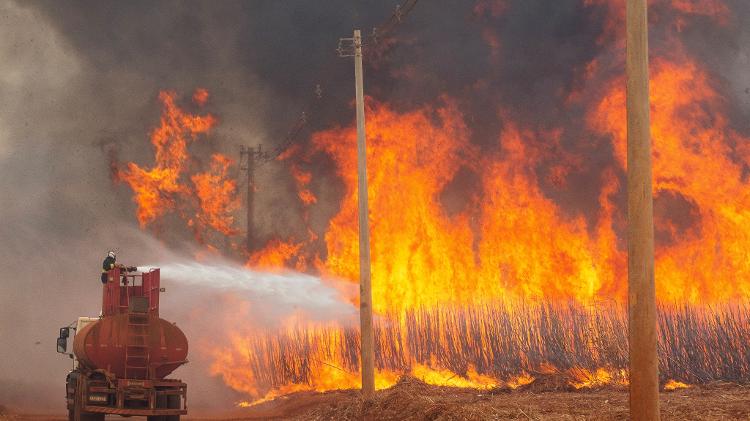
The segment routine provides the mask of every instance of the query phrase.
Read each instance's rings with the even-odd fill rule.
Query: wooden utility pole
[[[654,241],[652,187],[652,176],[649,101],[647,0],[626,0],[626,7],[627,134],[627,165],[628,227],[627,231],[628,251],[629,316],[630,412],[631,419],[635,421],[650,421],[659,420],[659,405],[655,286],[654,275]]]
[[[362,43],[360,30],[354,30],[353,39],[340,39],[338,51],[340,56],[345,57],[353,56],[355,64],[355,84],[357,135],[358,180],[359,246],[360,274],[360,312],[361,334],[361,359],[362,393],[365,398],[371,397],[374,392],[374,339],[372,327],[372,296],[371,287],[368,197],[366,159],[365,121],[363,89]]]
[[[246,234],[246,250],[250,255],[254,248],[254,222],[253,218],[254,210],[254,163],[256,156],[260,154],[261,150],[261,145],[259,144],[257,148],[241,146],[240,157],[240,162],[245,162],[245,165],[240,167],[247,172],[247,195],[246,218],[247,231]]]

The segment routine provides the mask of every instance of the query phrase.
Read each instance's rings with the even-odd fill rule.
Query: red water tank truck
[[[74,368],[66,378],[66,398],[70,421],[103,421],[106,413],[125,416],[146,416],[149,421],[178,421],[187,411],[186,395],[187,385],[179,380],[164,378],[187,361],[188,343],[184,333],[174,324],[159,318],[160,270],[156,269],[140,272],[133,268],[117,267],[107,272],[107,281],[103,286],[102,312],[98,318],[82,317],[68,327],[61,328],[57,344],[58,352],[67,354],[68,339],[73,332],[73,352]]]

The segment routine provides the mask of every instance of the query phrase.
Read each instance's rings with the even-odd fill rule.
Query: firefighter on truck
[[[101,279],[102,284],[107,284],[107,272],[117,267],[124,271],[131,272],[138,270],[136,267],[127,267],[123,265],[116,262],[116,254],[114,250],[109,250],[107,256],[103,262],[102,266],[102,270]]]

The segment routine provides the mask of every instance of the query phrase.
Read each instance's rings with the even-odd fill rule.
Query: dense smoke
[[[193,253],[192,237],[180,224],[166,225],[159,239],[142,231],[136,222],[130,189],[111,180],[110,159],[150,164],[152,150],[147,138],[159,118],[158,92],[168,88],[187,98],[199,86],[211,92],[206,109],[220,119],[208,142],[196,148],[195,155],[206,159],[214,150],[238,158],[239,144],[277,146],[303,111],[310,113],[301,142],[313,131],[351,123],[353,89],[350,62],[336,57],[336,42],[357,27],[367,31],[390,16],[397,2],[334,1],[116,2],[0,2],[0,193],[3,198],[0,231],[0,404],[61,411],[63,382],[69,361],[53,352],[57,329],[80,316],[98,313],[100,296],[98,267],[108,248],[118,248],[121,262],[140,265]],[[567,122],[557,146],[542,149],[537,169],[543,191],[571,215],[582,214],[594,226],[601,174],[614,160],[611,145],[585,130],[582,105],[569,104],[570,95],[594,96],[600,87],[582,76],[591,60],[599,59],[614,72],[622,72],[619,40],[603,22],[621,2],[560,0],[478,1],[422,1],[393,35],[396,43],[366,69],[367,94],[402,111],[438,102],[446,95],[455,100],[470,129],[471,142],[482,151],[495,151],[505,115],[532,129],[547,130]],[[730,126],[741,133],[750,134],[750,76],[750,34],[741,23],[750,18],[750,6],[743,0],[728,1],[727,24],[717,25],[706,15],[675,12],[668,1],[652,2],[652,55],[668,55],[675,36],[712,72],[712,82],[728,103]],[[308,225],[320,235],[336,211],[343,189],[328,156],[321,154],[305,166],[316,175],[311,187],[321,203],[305,218],[292,178],[282,163],[265,164],[257,173],[256,224],[260,243],[275,237],[304,236]],[[186,284],[171,283],[167,277],[163,316],[183,326],[196,352],[207,332],[221,331],[223,323],[240,323],[238,319],[214,311],[226,297],[220,293],[201,295]],[[190,353],[191,364],[175,373],[190,383],[192,408],[204,407],[224,389],[221,381],[208,375],[210,361],[199,352]],[[470,168],[459,171],[440,197],[448,212],[462,209],[477,192],[477,174]],[[693,224],[690,202],[657,198],[656,211],[675,216],[677,228]],[[568,176],[565,184],[549,174],[559,165]],[[567,159],[572,156],[587,156],[583,162]],[[676,30],[675,15],[685,23]]]
[[[313,91],[312,75],[302,70],[317,66],[305,62],[312,57],[334,56],[336,38],[349,32],[355,11],[352,7],[326,18],[327,13],[339,9],[289,3],[267,2],[250,5],[240,2],[215,4],[170,2],[113,3],[89,2],[73,3],[4,1],[0,3],[0,92],[3,98],[0,118],[0,188],[2,194],[0,260],[3,276],[0,295],[0,404],[61,412],[63,380],[71,361],[53,352],[57,329],[84,315],[98,314],[101,293],[97,269],[108,249],[117,248],[121,262],[138,265],[168,254],[159,240],[139,230],[128,188],[111,180],[110,157],[148,164],[152,153],[147,136],[159,120],[157,96],[161,89],[170,89],[188,97],[197,86],[209,89],[212,95],[207,108],[221,119],[203,153],[218,150],[234,157],[240,144],[275,144],[284,133],[283,126],[294,121],[305,105],[299,102],[302,90]],[[192,341],[191,363],[177,373],[191,385],[192,408],[201,409],[214,399],[220,407],[233,402],[232,396],[209,392],[223,383],[208,376],[208,361],[199,354],[200,338],[219,329],[224,316],[212,311],[223,298],[218,294],[198,296],[166,281],[163,315],[182,326]],[[284,206],[293,196],[291,180],[282,168],[269,167],[257,176],[265,191],[259,200],[258,225],[282,232],[295,217],[294,207]],[[269,68],[271,56],[306,64],[280,66],[300,89],[284,92],[287,82],[273,83],[280,70]],[[315,49],[302,41],[323,28],[330,29],[329,39],[317,41]],[[177,232],[168,246],[172,249],[191,249],[182,242],[190,235]],[[308,27],[288,34],[295,16],[308,22]],[[341,31],[322,23],[308,13],[335,21]],[[286,24],[274,28],[265,26],[275,21]]]

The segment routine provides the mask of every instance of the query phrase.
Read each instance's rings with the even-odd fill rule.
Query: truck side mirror
[[[60,353],[66,353],[67,349],[67,338],[65,337],[61,337],[57,338],[57,352]]]
[[[70,335],[70,327],[64,327],[60,329],[59,337],[57,339],[57,353],[66,353],[67,349],[67,340]]]

